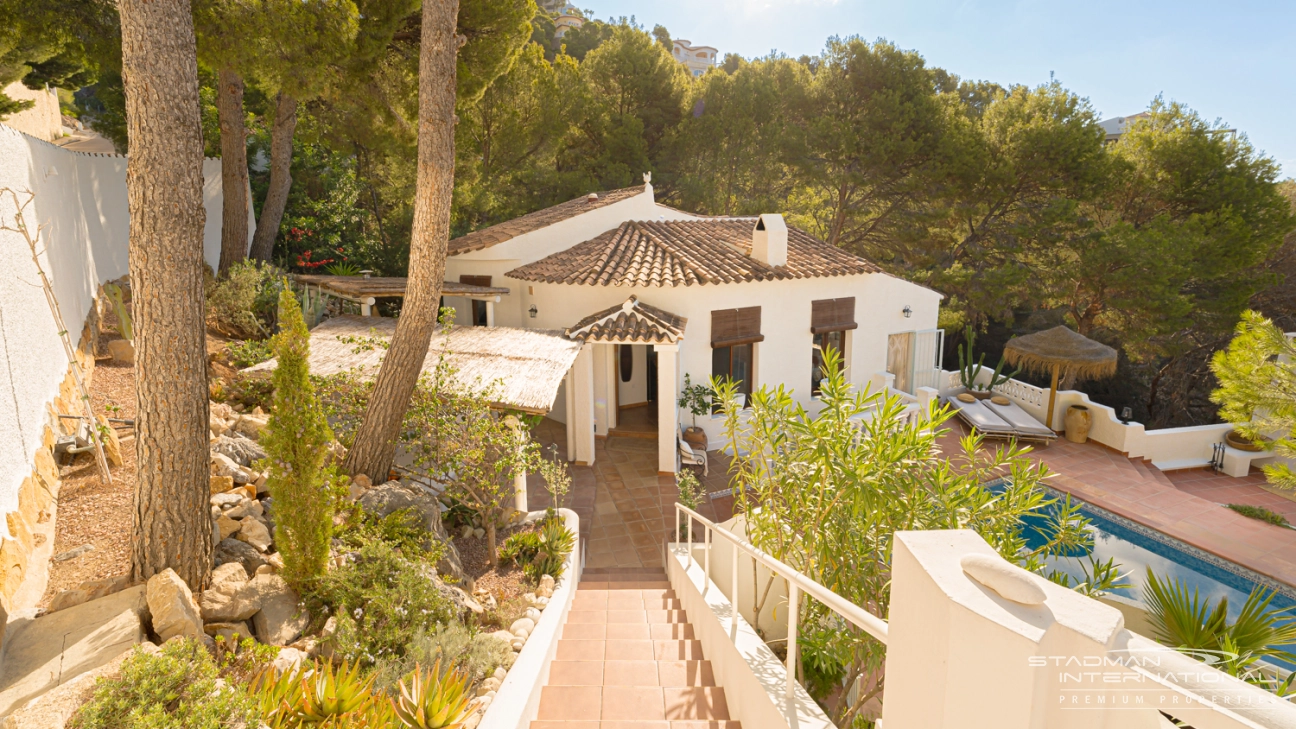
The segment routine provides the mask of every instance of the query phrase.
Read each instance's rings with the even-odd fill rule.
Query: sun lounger
[[[982,404],[1014,428],[1020,438],[1027,439],[1035,439],[1049,441],[1056,439],[1056,434],[1049,428],[1039,422],[1018,405],[1010,400],[1007,404],[999,404],[987,399]]]
[[[946,401],[956,409],[959,416],[966,424],[987,436],[1011,437],[1016,435],[1015,429],[1008,423],[987,408],[983,401],[964,402],[955,397],[950,397]]]
[[[1017,405],[1011,402],[1006,406],[996,405],[988,400],[980,400],[970,403],[964,402],[955,397],[949,397],[946,401],[955,408],[960,419],[986,437],[1041,441],[1047,443],[1057,437],[1053,432],[1036,421]]]

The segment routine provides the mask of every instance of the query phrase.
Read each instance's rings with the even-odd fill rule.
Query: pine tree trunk
[[[221,144],[222,167],[223,209],[221,244],[218,274],[224,275],[230,267],[246,258],[248,251],[248,173],[246,147],[246,132],[243,101],[244,85],[241,76],[230,68],[221,68],[218,77],[218,107]]]
[[[256,228],[250,254],[252,258],[264,261],[270,261],[285,209],[292,183],[291,166],[295,128],[297,123],[296,112],[298,103],[295,98],[280,92],[277,97],[275,118],[272,129],[271,143],[270,180],[268,192]]]
[[[344,466],[353,475],[366,474],[375,484],[385,482],[394,456],[399,428],[419,376],[437,320],[449,233],[451,193],[453,188],[456,61],[460,40],[456,33],[458,0],[424,2],[422,12],[419,88],[420,104],[416,193],[407,287],[397,327],[379,373],[362,423]]]
[[[131,570],[134,579],[145,579],[170,567],[196,591],[204,588],[210,577],[213,545],[209,498],[208,410],[203,291],[203,152],[194,30],[189,0],[120,0],[120,10],[127,130],[131,145],[127,166],[130,265],[135,349],[137,483],[134,504]]]

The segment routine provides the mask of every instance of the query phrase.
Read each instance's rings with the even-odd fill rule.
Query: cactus
[[[987,386],[976,385],[976,381],[984,366],[985,352],[974,364],[972,360],[976,334],[970,325],[965,328],[966,354],[962,343],[958,347],[960,381],[965,388],[970,391],[991,391],[1007,382],[1018,374],[1020,370],[1014,370],[1006,375],[1001,373],[1007,361],[1002,355],[992,374],[991,381]]]
[[[122,338],[128,341],[133,340],[133,329],[130,311],[124,302],[122,289],[116,284],[109,283],[104,285],[104,291],[112,303],[118,320],[118,327]]]

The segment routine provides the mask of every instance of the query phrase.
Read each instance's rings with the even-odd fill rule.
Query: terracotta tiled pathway
[[[740,723],[730,720],[724,690],[716,686],[709,661],[703,660],[701,645],[660,568],[586,568],[559,641],[548,684],[542,690],[538,716],[530,729],[740,729]]]
[[[1030,456],[1044,463],[1056,474],[1048,482],[1052,487],[1202,549],[1290,585],[1296,586],[1296,531],[1244,517],[1222,506],[1226,503],[1246,503],[1266,506],[1290,517],[1296,517],[1296,504],[1262,489],[1263,477],[1255,473],[1242,480],[1202,470],[1164,473],[1142,460],[1134,460],[1096,443],[1076,444],[1060,439],[1051,446],[1035,450]],[[957,453],[961,426],[956,422],[941,443],[948,453]]]
[[[631,437],[612,437],[596,441],[595,462],[592,467],[571,466],[573,485],[567,504],[580,515],[583,542],[587,544],[586,568],[621,567],[661,567],[661,547],[669,531],[678,491],[674,477],[657,475],[657,445],[655,440]],[[565,432],[563,424],[545,419],[536,429],[536,438],[547,449],[553,446],[561,457],[565,457]],[[710,473],[703,486],[709,493],[728,488],[725,461],[713,451]],[[531,509],[545,508],[551,500],[539,476],[531,476],[528,485],[528,502]],[[709,518],[728,519],[731,498],[720,498],[703,504],[699,511]]]

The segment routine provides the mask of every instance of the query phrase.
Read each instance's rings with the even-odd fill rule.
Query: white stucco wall
[[[813,335],[810,330],[812,300],[854,296],[858,329],[848,332],[846,360],[848,379],[862,389],[874,373],[885,370],[887,338],[892,333],[936,329],[941,294],[884,273],[806,279],[663,288],[657,287],[579,286],[534,283],[507,278],[505,272],[590,239],[629,220],[685,220],[699,217],[654,203],[650,186],[644,193],[483,250],[448,258],[446,280],[457,281],[460,275],[491,275],[492,285],[510,289],[495,307],[495,325],[564,330],[588,315],[621,303],[634,294],[643,302],[689,319],[681,351],[679,380],[674,393],[659,393],[659,397],[677,397],[685,372],[696,382],[706,382],[711,374],[710,326],[712,310],[762,306],[762,331],[766,340],[755,346],[754,386],[786,384],[813,411],[815,401],[810,397]],[[699,417],[698,423],[714,441],[720,434],[722,417]],[[446,303],[460,310],[460,324],[468,324],[466,299],[447,298]],[[640,390],[622,386],[623,403],[633,403]],[[608,419],[605,410],[597,413],[601,434]],[[636,351],[636,377],[647,365]],[[912,309],[912,317],[902,315],[906,305]],[[538,311],[534,319],[528,313],[533,304]],[[596,365],[597,378],[608,370]]]
[[[41,238],[45,248],[40,263],[52,281],[64,320],[75,345],[101,283],[128,274],[128,223],[125,156],[71,152],[0,124],[0,186],[37,194],[26,215],[27,226],[48,225]],[[16,233],[0,232],[0,325],[0,514],[17,507],[17,490],[23,478],[27,476],[47,418],[46,404],[56,396],[68,364],[25,241]],[[205,258],[214,267],[218,261],[222,202],[219,159],[204,160]],[[12,226],[14,211],[12,199],[7,196],[0,200],[0,216]]]

